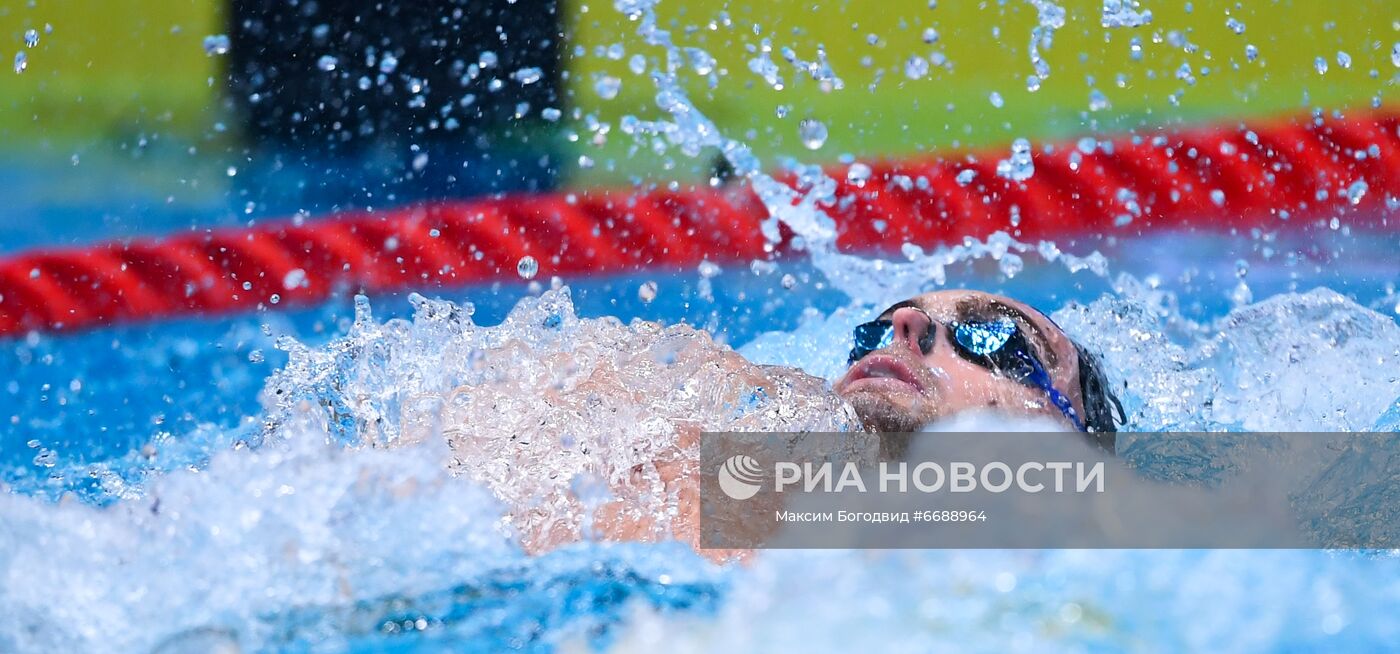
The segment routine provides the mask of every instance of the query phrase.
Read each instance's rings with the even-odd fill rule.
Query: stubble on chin
[[[897,461],[905,459],[913,433],[918,431],[929,421],[915,416],[912,412],[894,404],[879,394],[867,392],[856,392],[844,396],[846,400],[854,409],[867,431],[879,434],[880,450],[880,459],[887,461]]]
[[[906,408],[898,406],[882,395],[871,392],[853,392],[843,396],[851,405],[867,430],[882,433],[909,432],[918,431],[927,421]]]

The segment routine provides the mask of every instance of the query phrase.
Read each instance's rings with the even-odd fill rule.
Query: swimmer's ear
[[[1112,392],[1110,383],[1098,359],[1078,343],[1071,341],[1075,348],[1078,360],[1079,377],[1085,413],[1084,423],[1095,444],[1108,453],[1116,453],[1116,433],[1118,425],[1126,423],[1126,415],[1119,400]]]

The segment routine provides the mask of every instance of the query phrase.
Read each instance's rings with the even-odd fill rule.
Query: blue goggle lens
[[[1018,330],[1014,322],[1008,319],[1003,319],[991,322],[954,323],[952,331],[957,344],[969,353],[980,356],[989,356],[1004,348]]]
[[[874,351],[892,345],[894,332],[892,320],[876,320],[859,325],[853,329],[853,346],[847,364],[853,363]]]
[[[1015,323],[1007,318],[991,322],[957,322],[950,325],[955,342],[963,353],[977,357],[989,357],[1004,349],[1016,334],[1018,329]],[[877,320],[858,325],[853,331],[853,345],[848,362],[852,363],[875,351],[892,345],[894,333],[892,320]],[[931,351],[934,339],[932,329],[925,341],[920,343],[921,350],[926,354]]]

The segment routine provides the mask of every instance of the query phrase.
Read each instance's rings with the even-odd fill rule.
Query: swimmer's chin
[[[838,392],[853,408],[865,427],[872,431],[889,433],[918,431],[936,416],[921,416],[914,409],[926,400],[918,390],[906,384],[889,384],[895,380],[871,379],[862,379],[843,386]]]

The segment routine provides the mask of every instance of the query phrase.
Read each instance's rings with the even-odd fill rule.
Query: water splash
[[[357,300],[355,323],[348,335],[318,349],[285,339],[278,344],[290,353],[290,363],[270,379],[264,394],[270,407],[260,441],[280,442],[289,425],[320,424],[330,440],[356,447],[383,447],[438,442],[451,448],[449,468],[486,486],[510,510],[508,523],[529,539],[582,537],[589,512],[570,491],[592,478],[611,493],[629,494],[639,515],[665,515],[669,498],[655,493],[655,462],[683,457],[678,426],[707,431],[851,430],[859,426],[850,408],[824,388],[822,380],[791,371],[760,369],[695,328],[577,317],[567,287],[523,300],[499,327],[480,327],[471,322],[472,307],[413,296],[414,319],[376,323],[364,298]]]
[[[7,580],[0,594],[0,649],[9,652],[84,651],[140,652],[247,651],[383,648],[387,638],[406,629],[453,642],[469,640],[495,650],[522,636],[515,627],[532,624],[534,643],[578,638],[612,621],[628,599],[680,607],[700,605],[715,593],[719,574],[679,548],[630,554],[624,549],[575,548],[539,558],[525,556],[500,525],[501,506],[483,487],[448,473],[442,442],[392,449],[346,448],[326,442],[322,425],[286,425],[280,441],[255,449],[218,452],[198,469],[177,469],[152,481],[141,496],[101,509],[74,502],[58,504],[0,492],[0,566]],[[569,588],[570,605],[558,600],[559,587]],[[653,584],[661,576],[670,592]]]
[[[770,56],[772,49],[771,42],[767,39],[763,39],[755,54],[748,62],[748,69],[759,77],[771,88],[776,91],[782,91],[785,87],[785,83],[780,73],[780,69]]]
[[[800,75],[805,74],[818,84],[818,89],[825,93],[842,90],[844,86],[844,82],[833,70],[828,60],[824,46],[818,43],[815,59],[810,61],[802,60],[792,48],[784,46],[781,50],[781,55]]]
[[[1042,49],[1047,50],[1052,46],[1055,32],[1059,29],[1063,28],[1066,22],[1066,13],[1063,7],[1048,0],[1025,0],[1036,9],[1037,17],[1037,26],[1032,29],[1028,50],[1034,73],[1038,79],[1043,81],[1049,77],[1051,71],[1049,65],[1043,58],[1041,53]]]
[[[1104,28],[1139,27],[1150,24],[1153,18],[1151,10],[1139,10],[1139,0],[1103,0],[1102,7],[1101,24]]]

